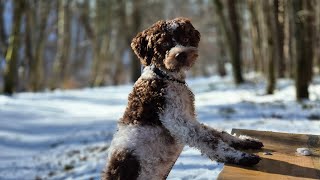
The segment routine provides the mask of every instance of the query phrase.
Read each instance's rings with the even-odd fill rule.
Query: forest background
[[[295,80],[297,101],[309,97],[308,88],[314,76],[319,75],[320,63],[320,1],[314,0],[167,0],[61,0],[54,1],[46,0],[0,0],[0,92],[11,96],[14,92],[31,91],[38,91],[127,84],[134,81],[139,77],[141,70],[140,64],[130,47],[131,40],[139,32],[161,19],[170,19],[183,16],[191,19],[194,25],[201,33],[200,52],[199,61],[187,75],[191,77],[208,76],[218,74],[223,77],[231,71],[235,84],[239,85],[245,82],[244,74],[252,72],[262,77],[267,83],[265,93],[270,95],[275,91],[278,78],[289,78]]]

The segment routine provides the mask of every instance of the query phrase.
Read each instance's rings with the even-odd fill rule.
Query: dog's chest
[[[171,113],[183,113],[187,115],[195,116],[194,98],[194,94],[192,92],[186,85],[179,83],[174,82],[170,82],[167,87],[166,90],[166,108],[170,108],[173,112]]]

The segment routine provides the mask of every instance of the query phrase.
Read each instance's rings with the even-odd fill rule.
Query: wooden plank
[[[259,155],[262,159],[258,164],[252,167],[242,167],[234,165],[226,164],[223,169],[218,178],[220,180],[235,180],[268,179],[268,180],[295,179],[299,180],[308,179],[320,179],[320,135],[295,134],[274,132],[237,129],[232,129],[232,134],[241,135],[245,135],[260,139],[264,144],[264,148],[257,151],[246,151]],[[307,147],[314,153],[310,156],[301,156],[296,153],[296,148]],[[263,155],[264,152],[271,152],[273,155]]]

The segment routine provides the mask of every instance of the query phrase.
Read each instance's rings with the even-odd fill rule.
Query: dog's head
[[[178,18],[166,21],[162,20],[157,22],[147,29],[137,34],[137,35],[132,41],[131,46],[135,53],[141,61],[142,65],[146,66],[153,65],[160,68],[164,68],[170,71],[179,71],[185,69],[189,69],[194,63],[198,55],[197,47],[200,40],[200,33],[194,28],[189,19],[183,18]]]

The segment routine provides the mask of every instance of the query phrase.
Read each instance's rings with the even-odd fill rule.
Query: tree
[[[48,16],[50,12],[51,1],[39,0],[40,1],[36,1],[36,8],[38,8],[39,12],[39,16],[35,16],[36,20],[35,25],[35,31],[33,34],[35,39],[33,57],[31,61],[30,62],[30,87],[32,91],[38,91],[42,89],[44,85],[44,66],[43,61],[44,55],[45,45],[47,38],[46,30],[47,24]]]
[[[319,34],[320,30],[320,2],[318,1],[313,1],[316,3],[315,8],[315,14],[316,20],[315,18],[316,23],[315,21],[316,26],[314,31],[319,33],[315,33],[315,54],[314,58],[315,57],[314,61],[318,64],[318,72],[320,72],[320,32]]]
[[[254,66],[254,70],[257,72],[260,71],[261,73],[263,64],[261,52],[261,44],[260,42],[262,41],[261,36],[261,29],[259,28],[259,24],[257,8],[257,4],[258,2],[254,0],[248,0],[248,4],[251,20],[250,22],[251,24],[250,30],[252,42],[252,50]]]
[[[57,52],[55,60],[53,67],[53,75],[50,86],[51,89],[54,89],[58,87],[63,87],[62,84],[66,81],[70,56],[70,51],[71,41],[70,43],[71,36],[70,29],[71,29],[70,25],[71,15],[69,7],[70,5],[70,1],[66,0],[60,0],[56,3],[58,3],[58,16],[57,25],[58,23],[57,32],[58,36],[57,45]]]
[[[14,9],[13,16],[13,20],[12,31],[9,38],[9,43],[5,58],[6,62],[6,68],[4,74],[4,93],[10,95],[14,92],[17,85],[18,73],[18,62],[19,58],[18,54],[20,46],[20,38],[21,20],[23,15],[24,5],[25,1],[14,1],[13,3]]]
[[[286,70],[284,58],[284,0],[273,0],[273,5],[272,3],[274,25],[275,27],[274,29],[276,34],[274,34],[276,51],[277,57],[276,65],[277,69],[277,73],[278,77],[282,78],[285,77],[285,70]]]
[[[313,21],[313,15],[311,1],[296,0],[292,0],[292,5],[293,11],[292,11],[294,19],[294,35],[296,43],[295,42],[296,60],[295,82],[296,86],[296,96],[297,100],[308,99],[309,97],[308,87],[311,82],[312,78],[312,71],[313,49],[313,43],[312,39],[313,35],[313,27],[312,29]]]
[[[277,21],[278,16],[276,8],[278,8],[276,4],[279,2],[276,0],[266,0],[264,1],[263,2],[263,8],[265,16],[265,21],[268,28],[266,30],[268,46],[268,56],[267,77],[267,84],[266,93],[269,94],[273,94],[273,92],[275,88],[276,81],[275,72],[276,62],[280,62],[279,51],[279,45],[280,47],[279,39],[279,35]]]
[[[95,6],[96,13],[95,14],[93,26],[90,22],[90,12],[89,1],[85,1],[77,5],[80,7],[81,11],[80,19],[83,25],[92,47],[93,58],[92,59],[90,81],[90,86],[92,87],[97,86],[101,86],[105,84],[105,69],[107,68],[110,57],[110,49],[111,29],[110,25],[111,23],[112,5],[112,1],[108,0],[109,1],[101,0],[97,0]]]
[[[240,29],[238,23],[238,16],[236,8],[236,1],[234,0],[228,0],[226,1],[228,13],[228,18],[230,19],[225,18],[223,11],[224,6],[222,2],[219,0],[213,0],[217,14],[219,17],[219,21],[224,32],[225,42],[227,43],[231,60],[233,73],[233,76],[235,84],[240,84],[244,82],[244,80],[242,74],[241,53],[241,44]]]
[[[136,33],[133,35],[131,34],[132,37],[129,38],[131,43],[133,36],[139,32],[142,22],[142,8],[141,8],[143,3],[142,0],[137,0],[133,3],[132,22],[132,32]],[[131,54],[131,81],[134,82],[140,77],[141,73],[141,67],[140,62],[136,56],[132,51]]]
[[[4,0],[0,0],[0,56],[5,54],[6,48],[7,50],[6,35],[5,31],[4,27],[5,27],[3,16],[4,18],[4,8],[5,2]]]

